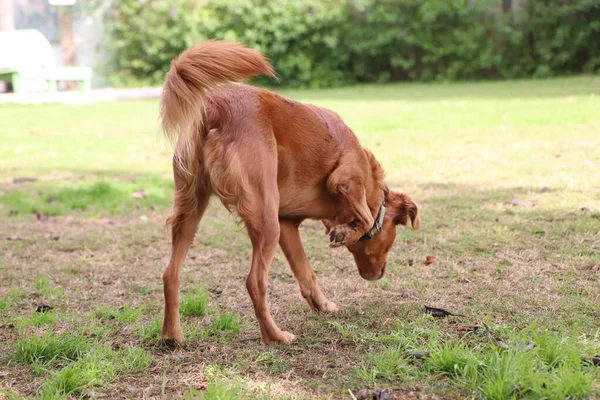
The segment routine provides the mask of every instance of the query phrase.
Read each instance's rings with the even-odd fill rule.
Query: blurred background
[[[120,0],[0,0],[0,31],[37,29],[51,42],[57,64],[87,66],[93,69],[93,87],[160,85],[172,59],[189,45],[210,38],[237,40],[259,49],[272,59],[280,79],[268,84],[314,88],[329,87],[364,82],[505,79],[511,78],[544,77],[596,72],[600,67],[600,5],[597,0],[448,0],[207,0]]]

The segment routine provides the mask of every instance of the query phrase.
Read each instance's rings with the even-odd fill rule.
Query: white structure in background
[[[0,0],[0,30],[23,29],[37,29],[51,42],[57,66],[64,66],[63,54],[60,42],[60,29],[57,8],[65,6],[76,6],[73,18],[73,34],[75,45],[75,55],[78,65],[85,65],[94,68],[94,78],[92,83],[94,87],[103,86],[105,82],[105,76],[102,66],[106,64],[108,57],[102,46],[102,40],[105,36],[102,21],[102,7],[91,8],[88,1],[66,0]],[[4,89],[0,82],[0,93]]]

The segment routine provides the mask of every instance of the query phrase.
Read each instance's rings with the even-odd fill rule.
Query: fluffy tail
[[[203,121],[205,95],[206,91],[220,84],[248,79],[260,75],[275,76],[273,67],[259,51],[250,49],[239,43],[214,40],[210,40],[190,47],[174,59],[166,76],[160,103],[160,112],[164,133],[174,146],[174,167],[177,181],[174,215],[168,220],[172,222],[178,219],[177,215],[187,214],[193,211],[197,203],[196,197],[198,186],[199,159],[196,150],[201,139],[199,134]]]
[[[178,135],[180,141],[190,128],[201,126],[204,107],[204,95],[205,91],[223,83],[248,79],[262,74],[274,77],[274,69],[266,59],[259,51],[250,49],[239,43],[214,40],[210,40],[192,46],[179,55],[172,63],[164,81],[160,110],[163,129],[167,138],[174,143]]]

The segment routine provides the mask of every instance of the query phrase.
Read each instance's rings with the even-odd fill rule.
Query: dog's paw
[[[161,340],[164,345],[170,348],[175,348],[183,344],[184,340],[183,332],[179,329],[174,329],[171,331],[167,331],[163,330],[161,334]]]
[[[321,307],[319,309],[320,312],[330,313],[334,313],[338,311],[339,310],[338,306],[334,303],[330,301],[326,301],[324,305],[321,305]]]
[[[356,230],[348,225],[340,225],[333,227],[330,233],[330,247],[338,247],[344,245],[356,234]]]
[[[295,335],[289,332],[285,331],[280,331],[276,336],[269,338],[267,339],[269,340],[264,340],[265,344],[267,344],[276,342],[284,344],[288,344],[295,340]]]

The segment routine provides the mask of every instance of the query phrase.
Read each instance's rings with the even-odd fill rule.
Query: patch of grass
[[[90,342],[84,337],[80,335],[65,334],[57,335],[47,333],[40,336],[36,335],[19,339],[16,344],[16,350],[15,354],[17,359],[26,362],[31,363],[39,361],[51,361],[55,359],[77,360],[81,356],[90,349]]]
[[[95,309],[95,315],[98,319],[105,320],[113,320],[119,323],[135,323],[140,317],[142,312],[142,308],[133,308],[129,305],[126,305],[120,308],[117,308],[105,306]]]
[[[273,374],[278,374],[289,370],[289,365],[286,360],[275,355],[273,351],[262,352],[256,359],[255,362],[262,365],[266,366],[269,372]]]
[[[471,373],[476,373],[479,366],[476,356],[466,344],[462,342],[455,343],[451,340],[448,340],[443,343],[439,343],[435,337],[431,342],[431,348],[430,355],[427,359],[428,366],[435,371],[448,376],[454,377],[467,376]]]
[[[76,211],[87,211],[92,214],[106,213],[116,215],[134,212],[138,208],[148,209],[157,206],[169,206],[172,202],[173,185],[171,180],[155,178],[139,178],[135,182],[125,181],[84,181],[72,183],[68,186],[57,188],[56,185],[49,186],[43,183],[30,185],[24,190],[16,190],[4,195],[0,195],[0,204],[4,204],[8,210],[16,210],[21,214],[31,214],[40,211],[47,216],[54,216],[70,214]],[[132,194],[144,188],[144,198],[133,198]]]
[[[120,359],[120,363],[117,367],[117,373],[143,372],[149,367],[153,359],[153,356],[145,350],[137,347],[128,346],[122,354]]]
[[[44,296],[48,296],[48,297],[56,295],[60,293],[59,289],[52,286],[49,281],[47,277],[43,276],[38,276],[33,285],[33,289],[39,294]]]
[[[0,299],[0,310],[4,310],[10,307],[11,303],[11,301],[7,298],[2,298],[4,299]]]
[[[147,286],[141,286],[138,288],[138,292],[142,295],[144,295],[144,296],[149,294],[152,292],[152,288]]]
[[[394,346],[387,349],[368,356],[366,364],[356,370],[356,374],[360,380],[369,385],[373,385],[379,381],[383,380],[388,382],[401,381],[406,377],[411,377],[418,374],[414,370],[414,368],[407,359],[403,357],[404,352],[400,346]]]
[[[208,332],[209,335],[223,335],[229,337],[235,335],[241,331],[241,327],[238,316],[234,311],[230,311],[214,316],[211,327]]]
[[[162,328],[163,317],[162,313],[153,318],[150,322],[142,322],[142,326],[139,332],[140,335],[144,341],[152,343],[158,343],[159,339]]]
[[[474,393],[478,392],[487,399],[498,400],[524,397],[562,399],[584,399],[591,393],[594,369],[581,362],[585,354],[582,347],[575,338],[567,335],[560,335],[533,327],[529,327],[518,333],[509,331],[502,332],[509,336],[505,343],[506,349],[491,343],[485,335],[482,339],[473,338],[470,342],[454,339],[450,337],[443,338],[434,334],[420,345],[427,348],[428,355],[420,359],[416,359],[406,352],[408,347],[401,345],[393,345],[368,357],[356,371],[357,377],[368,385],[374,385],[378,382],[401,382],[419,376],[429,380],[435,379],[436,373],[452,378],[451,382],[460,388],[467,388]],[[534,341],[526,342],[527,337]]]
[[[181,297],[180,310],[181,315],[186,316],[195,317],[199,317],[207,315],[207,308],[209,295],[207,291],[201,289],[197,289],[193,292],[189,293],[183,293]]]
[[[32,312],[30,315],[17,318],[16,323],[17,328],[21,330],[22,329],[30,326],[34,326],[39,327],[44,325],[48,325],[56,323],[57,319],[55,313],[51,312],[39,313],[41,312]]]
[[[228,384],[224,382],[215,382],[210,384],[202,391],[200,391],[192,387],[191,387],[183,394],[182,399],[191,400],[226,400],[249,399],[254,399],[249,395],[242,395],[242,389],[239,384]]]
[[[58,396],[77,394],[83,394],[86,388],[112,381],[120,375],[135,372],[141,372],[147,369],[152,360],[152,356],[142,349],[129,346],[121,351],[114,351],[110,345],[94,342],[86,353],[57,371],[51,371],[51,376],[40,389],[38,393],[40,398],[51,398]]]

